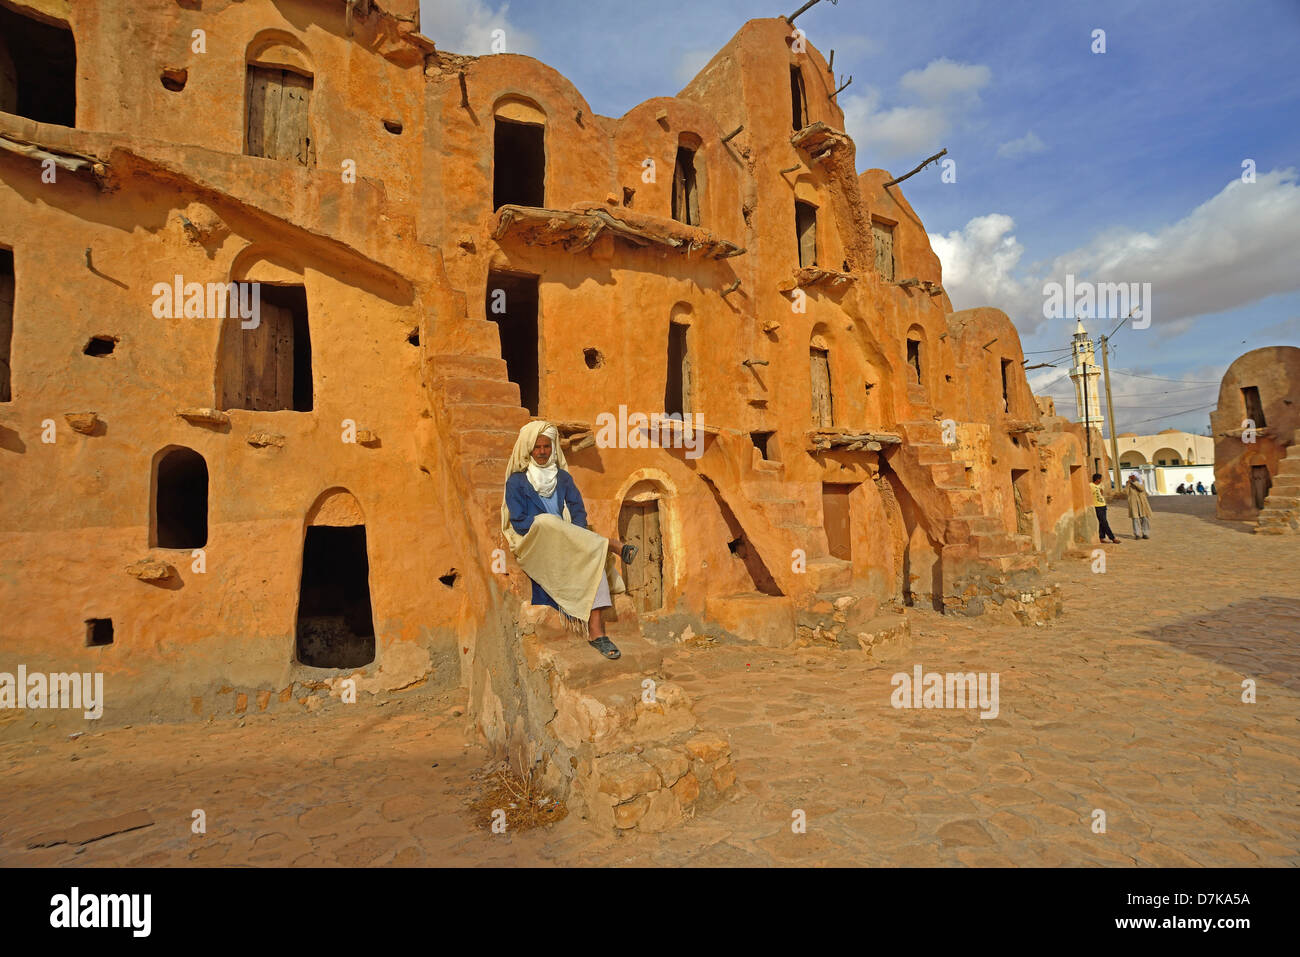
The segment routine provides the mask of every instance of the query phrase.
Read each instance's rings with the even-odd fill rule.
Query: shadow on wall
[[[1289,685],[1294,688],[1300,671],[1295,654],[1295,636],[1293,628],[1278,628],[1279,622],[1300,620],[1300,599],[1276,596],[1262,596],[1214,610],[1192,615],[1138,632],[1138,636],[1156,639],[1180,650],[1228,667],[1246,677],[1255,679],[1258,685]],[[1241,688],[1229,685],[1223,688],[1225,703],[1240,700]]]

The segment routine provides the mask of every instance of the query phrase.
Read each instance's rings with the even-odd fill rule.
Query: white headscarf
[[[557,428],[548,422],[539,420],[528,423],[521,429],[509,462],[507,475],[523,471],[532,487],[544,498],[554,494],[557,486],[559,469],[567,465],[561,447]],[[551,456],[545,465],[538,465],[531,453],[539,436],[545,436],[551,440],[552,448]]]
[[[543,434],[552,440],[552,450],[546,465],[538,465],[535,459],[530,457],[526,472],[528,481],[541,497],[546,498],[554,494],[557,485],[559,467],[556,459],[555,450],[559,444],[558,431],[552,427],[543,431]]]

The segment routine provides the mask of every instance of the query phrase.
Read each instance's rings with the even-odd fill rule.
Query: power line
[[[1114,396],[1123,398],[1153,396],[1158,396],[1181,393],[1192,392],[1202,392],[1206,390],[1207,386],[1193,386],[1185,389],[1167,390],[1162,390],[1150,393],[1118,393]]]
[[[1170,418],[1174,416],[1205,410],[1218,407],[1216,402],[1212,404],[1191,409],[1165,413],[1135,422],[1126,422],[1126,426],[1141,424],[1163,418]]]
[[[1185,384],[1193,384],[1216,385],[1220,384],[1221,380],[1198,380],[1176,379],[1172,378],[1137,374],[1120,370],[1111,370],[1113,374],[1153,380],[1158,381],[1167,381]]]

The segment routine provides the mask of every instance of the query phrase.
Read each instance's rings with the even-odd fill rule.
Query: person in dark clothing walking
[[[1118,544],[1118,540],[1114,534],[1108,522],[1106,500],[1101,486],[1102,478],[1101,473],[1093,473],[1091,486],[1096,514],[1099,526],[1099,537],[1102,544],[1109,538],[1111,543]]]

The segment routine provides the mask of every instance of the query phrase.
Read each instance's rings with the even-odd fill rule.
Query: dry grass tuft
[[[569,812],[565,805],[542,791],[533,768],[518,770],[508,762],[502,761],[474,773],[472,777],[482,788],[480,795],[469,802],[469,808],[477,823],[489,831],[499,818],[494,812],[504,811],[506,832],[524,831],[553,824],[565,818]]]

